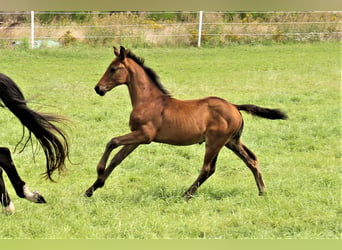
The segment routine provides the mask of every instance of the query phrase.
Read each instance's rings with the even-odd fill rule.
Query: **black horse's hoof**
[[[90,197],[94,194],[93,193],[92,189],[89,189],[84,193],[84,197]]]
[[[183,194],[183,199],[184,197],[185,201],[188,201],[193,198],[193,195],[187,192]]]
[[[261,191],[263,192],[259,192],[259,196],[266,196],[267,194],[267,192],[265,191]]]
[[[38,193],[39,192],[34,192],[34,193],[36,197],[36,202],[34,203],[37,203],[42,204],[47,203],[43,196]]]

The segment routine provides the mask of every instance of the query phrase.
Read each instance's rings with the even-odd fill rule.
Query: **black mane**
[[[127,50],[127,52],[126,56],[134,61],[143,68],[146,73],[152,81],[158,88],[162,93],[166,95],[171,96],[169,92],[162,84],[159,77],[154,70],[144,65],[144,58],[136,56],[134,53],[129,50]]]

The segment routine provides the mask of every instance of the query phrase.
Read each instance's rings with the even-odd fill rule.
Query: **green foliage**
[[[68,30],[68,31],[59,38],[59,42],[60,41],[62,45],[66,46],[70,46],[76,42],[76,38],[72,35],[71,31]]]
[[[156,21],[180,21],[181,19],[181,13],[165,13],[161,15],[160,13],[152,13],[147,15],[148,19],[150,19]]]
[[[88,21],[91,19],[91,15],[88,14],[90,13],[83,12],[85,13],[81,13],[61,14],[57,14],[54,12],[47,12],[39,14],[39,13],[35,15],[39,22],[43,24],[48,24],[66,22],[70,22],[83,23]]]
[[[40,175],[44,170],[43,152],[39,151],[34,162],[30,149],[12,155],[22,177],[33,190],[37,189],[43,194],[48,203],[44,205],[33,204],[17,197],[7,178],[6,185],[16,207],[16,213],[11,216],[1,215],[0,238],[48,238],[67,239],[76,238],[119,239],[183,238],[264,239],[339,239],[341,235],[340,179],[341,153],[341,84],[340,42],[329,43],[258,45],[253,46],[235,45],[219,48],[152,48],[131,48],[136,54],[145,58],[146,64],[156,71],[167,88],[176,98],[187,99],[216,95],[238,104],[249,103],[267,107],[284,109],[289,115],[289,121],[273,121],[255,118],[243,113],[245,124],[242,140],[258,156],[268,191],[266,197],[259,197],[252,175],[240,159],[226,149],[221,151],[217,164],[217,171],[198,191],[194,199],[186,203],[181,196],[196,178],[203,159],[204,145],[178,147],[162,144],[141,145],[113,172],[105,186],[88,199],[82,196],[84,192],[95,180],[96,173],[95,168],[106,144],[111,138],[129,132],[128,123],[131,106],[127,90],[124,86],[114,89],[104,97],[97,96],[93,89],[113,57],[112,48],[94,48],[78,44],[69,48],[0,50],[0,70],[17,82],[28,99],[30,107],[46,112],[53,112],[67,115],[72,122],[67,129],[71,142],[71,159],[75,164],[68,163],[68,171],[54,184],[43,180]],[[21,124],[6,109],[0,109],[1,146],[8,146],[13,151],[15,144],[21,137]]]

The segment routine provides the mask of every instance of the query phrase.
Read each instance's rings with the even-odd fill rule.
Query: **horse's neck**
[[[133,107],[141,103],[148,101],[150,102],[159,97],[163,94],[162,93],[155,85],[144,71],[143,69],[136,69],[130,71],[130,80],[128,84],[127,83],[128,87],[132,104]]]

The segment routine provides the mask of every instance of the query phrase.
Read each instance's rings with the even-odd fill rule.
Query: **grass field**
[[[16,196],[6,176],[7,187],[16,207],[16,213],[10,216],[0,215],[0,238],[128,238],[140,239],[163,238],[219,238],[230,239],[261,238],[265,239],[286,238],[312,239],[317,238],[341,238],[341,64],[341,45],[337,42],[325,43],[297,44],[262,46],[233,46],[221,48],[133,49],[136,54],[145,58],[146,64],[155,70],[168,90],[177,98],[188,99],[212,95],[219,96],[238,104],[249,103],[272,108],[282,108],[291,118],[287,121],[273,121],[256,118],[244,113],[245,127],[242,140],[259,158],[268,191],[267,196],[259,198],[252,174],[232,152],[225,149],[220,153],[215,174],[201,186],[194,199],[187,202],[180,196],[194,181],[202,164],[204,145],[178,147],[155,143],[141,146],[114,171],[103,188],[96,191],[92,198],[83,198],[83,192],[94,182],[96,175],[95,167],[109,138],[128,132],[128,120],[131,108],[128,92],[125,87],[118,87],[103,97],[97,96],[92,89],[113,57],[111,48],[76,47],[72,48],[31,50],[0,50],[0,72],[7,74],[19,85],[34,109],[64,114],[72,120],[67,129],[71,143],[71,159],[75,164],[68,163],[68,170],[55,184],[41,179],[41,174],[45,169],[41,149],[37,154],[34,162],[29,148],[20,154],[14,153],[13,158],[22,177],[33,190],[37,189],[43,194],[48,203],[44,205],[33,204]],[[22,126],[8,110],[0,109],[0,143],[12,150],[21,137]]]

